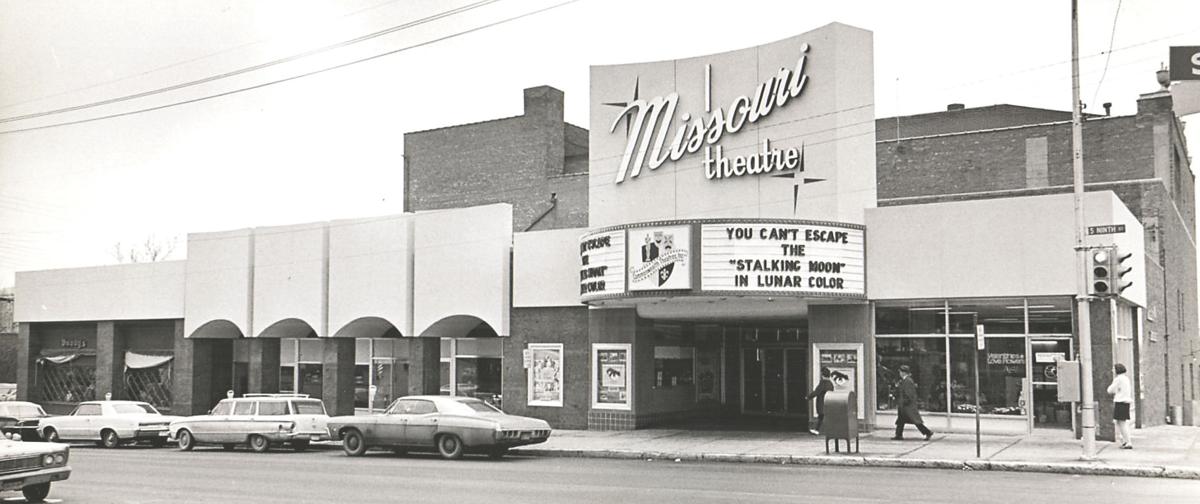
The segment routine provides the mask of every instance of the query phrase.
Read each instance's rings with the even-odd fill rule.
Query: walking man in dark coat
[[[820,371],[821,379],[817,387],[810,392],[807,397],[808,400],[816,400],[815,404],[817,416],[815,428],[808,430],[812,435],[818,435],[821,428],[824,416],[824,401],[826,393],[835,389],[830,378],[831,374],[830,370],[826,367],[822,367]]]
[[[908,365],[901,365],[899,369],[901,379],[897,386],[898,415],[897,415],[895,435],[892,440],[902,440],[904,428],[906,423],[914,424],[927,440],[931,439],[933,432],[924,425],[918,410],[916,385],[911,376],[911,370]]]

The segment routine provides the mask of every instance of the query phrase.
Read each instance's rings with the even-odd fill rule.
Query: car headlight
[[[47,454],[43,456],[42,461],[42,465],[46,466],[53,465],[54,463],[54,458],[53,454]]]
[[[58,454],[54,454],[54,462],[57,464],[64,464],[66,460],[66,458],[65,454],[59,453]]]

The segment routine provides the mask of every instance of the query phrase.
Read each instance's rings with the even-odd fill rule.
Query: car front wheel
[[[190,451],[194,449],[195,445],[195,441],[193,435],[187,429],[178,431],[178,445],[180,450],[185,451]]]
[[[463,445],[460,439],[456,436],[452,434],[443,434],[436,439],[437,446],[439,454],[444,458],[449,459],[457,459],[461,457],[463,453]]]
[[[40,484],[27,486],[22,489],[23,496],[27,502],[34,503],[44,502],[49,493],[51,484],[48,482]]]
[[[343,451],[349,456],[360,456],[366,452],[367,445],[363,436],[357,429],[352,429],[344,433],[343,438]]]
[[[116,448],[120,446],[120,439],[117,435],[116,432],[110,429],[105,429],[101,434],[101,443],[106,448]]]
[[[269,450],[269,441],[264,436],[255,434],[255,435],[250,436],[249,441],[250,448],[256,452],[265,452]]]
[[[61,442],[59,436],[57,432],[54,428],[46,428],[43,434],[43,437],[46,442]]]

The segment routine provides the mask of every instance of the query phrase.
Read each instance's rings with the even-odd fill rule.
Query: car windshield
[[[472,399],[462,399],[445,403],[447,412],[459,414],[490,413],[502,413],[502,411],[483,401]]]
[[[321,401],[294,401],[293,404],[296,414],[307,415],[325,415],[326,411]]]
[[[6,405],[0,405],[0,415],[4,415],[21,418],[34,417],[42,417],[47,416],[40,406],[29,404],[10,404]]]
[[[115,414],[139,414],[143,413],[158,414],[158,413],[151,405],[144,403],[123,403],[111,405]]]

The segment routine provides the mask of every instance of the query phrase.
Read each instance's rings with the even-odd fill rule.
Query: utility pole
[[[1092,350],[1090,320],[1090,304],[1088,296],[1087,251],[1085,247],[1084,188],[1084,176],[1082,150],[1082,118],[1080,90],[1078,14],[1078,0],[1071,0],[1072,81],[1072,131],[1075,244],[1077,259],[1077,325],[1079,332],[1082,406],[1081,410],[1082,460],[1095,459],[1095,446],[1096,424],[1092,368]]]

